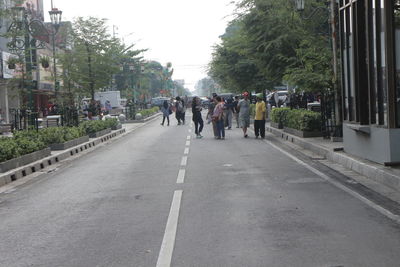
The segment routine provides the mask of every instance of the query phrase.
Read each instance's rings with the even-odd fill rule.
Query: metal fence
[[[321,95],[321,107],[322,129],[322,133],[324,138],[335,137],[342,137],[343,135],[342,128],[343,130],[342,125],[336,125],[336,120],[335,101],[335,97],[333,93],[327,93]]]
[[[61,125],[64,126],[68,126],[70,127],[79,125],[79,115],[78,110],[74,107],[72,108],[68,107],[64,107],[59,111],[59,115],[61,115]]]
[[[10,111],[12,115],[12,128],[15,130],[21,130],[34,129],[38,130],[39,126],[39,119],[38,115],[40,115],[36,112],[33,112],[29,110],[25,109],[11,109]]]
[[[39,118],[39,112],[32,112],[27,109],[11,109],[10,112],[12,116],[12,130],[20,130],[35,129],[37,130],[42,127],[48,127],[49,125],[46,119]],[[77,108],[71,108],[67,107],[58,110],[55,114],[49,114],[49,118],[50,116],[55,115],[59,117],[59,119],[55,125],[51,124],[53,126],[68,126],[70,127],[75,126],[79,126],[79,114]]]

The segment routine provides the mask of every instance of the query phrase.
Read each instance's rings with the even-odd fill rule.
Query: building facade
[[[342,68],[342,79],[343,133],[344,149],[348,153],[386,165],[400,164],[400,0],[339,0]]]
[[[10,123],[13,119],[13,110],[19,109],[29,101],[25,95],[21,97],[20,90],[14,81],[22,76],[20,71],[10,70],[7,65],[7,58],[12,57],[16,58],[21,57],[30,65],[32,79],[31,86],[31,94],[33,109],[38,112],[40,116],[47,114],[46,110],[50,103],[54,102],[55,92],[55,86],[53,68],[53,52],[51,35],[54,30],[52,24],[44,22],[44,13],[43,0],[25,0],[22,5],[25,9],[28,17],[29,25],[35,24],[35,32],[30,32],[30,39],[36,39],[37,45],[40,41],[40,47],[30,49],[30,56],[28,61],[24,50],[14,52],[9,50],[8,44],[11,39],[0,37],[1,72],[0,73],[0,123]],[[64,22],[55,38],[57,56],[69,47],[65,47],[68,30],[71,28],[71,23]],[[3,16],[0,20],[1,25],[0,32],[3,35],[13,30],[11,18]],[[0,0],[0,9],[4,10],[9,9],[15,6],[14,0]],[[50,65],[45,68],[39,63],[42,56],[48,58]],[[57,63],[58,74],[62,73],[62,68]],[[62,82],[58,83],[62,86]]]

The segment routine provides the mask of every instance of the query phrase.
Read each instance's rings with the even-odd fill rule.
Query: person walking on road
[[[163,114],[163,119],[161,125],[164,126],[165,119],[167,119],[167,126],[169,126],[170,122],[169,116],[172,112],[171,107],[167,100],[164,100],[163,104],[161,108],[161,110]]]
[[[235,117],[236,124],[236,128],[237,128],[241,127],[239,125],[239,114],[238,107],[239,97],[237,96],[235,96],[235,99],[233,103],[232,102],[233,109],[232,107],[233,115],[234,119]]]
[[[217,135],[216,139],[225,139],[225,135],[224,118],[223,113],[224,115],[224,106],[225,104],[220,96],[217,96],[216,99],[217,103],[214,109],[213,116],[213,121],[215,121],[217,129]]]
[[[178,95],[176,98],[175,109],[176,110],[175,113],[176,118],[178,122],[178,125],[181,125],[182,111],[183,113],[183,107],[181,99]]]
[[[201,113],[202,109],[201,105],[201,101],[199,97],[194,97],[192,101],[192,109],[193,117],[192,119],[195,125],[195,130],[196,138],[202,138],[201,132],[202,132],[204,124]]]
[[[225,117],[226,123],[227,128],[228,126],[228,130],[231,130],[232,126],[233,112],[234,106],[233,102],[234,102],[232,97],[230,97],[226,99],[225,107],[225,111],[226,119]]]
[[[255,116],[254,121],[255,135],[257,139],[260,135],[263,140],[265,137],[265,131],[266,111],[266,107],[265,103],[262,99],[262,94],[258,94],[257,97],[257,101],[255,109]]]
[[[185,125],[185,119],[186,107],[188,103],[186,99],[185,101],[182,97],[181,99],[182,108],[181,113],[181,120],[183,125]]]
[[[216,101],[217,94],[215,93],[213,93],[213,98],[212,98],[208,107],[207,121],[208,119],[209,123],[212,123],[213,128],[214,138],[217,138],[218,136],[217,131],[216,122],[213,118],[213,115],[215,107],[217,104],[217,99]]]
[[[249,94],[248,92],[244,92],[243,95],[244,98],[243,99],[239,101],[238,105],[239,115],[239,119],[240,127],[242,128],[243,132],[244,138],[247,138],[248,136],[247,132],[247,128],[250,127],[250,107]]]

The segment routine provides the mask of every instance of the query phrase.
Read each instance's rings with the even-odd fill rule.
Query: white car
[[[281,105],[285,102],[289,93],[288,91],[275,91],[277,92],[272,92],[268,94],[266,98],[267,102],[271,104],[271,105],[275,104],[276,100],[277,99],[271,99],[273,98],[275,93],[277,93],[278,97],[279,100],[278,100]]]

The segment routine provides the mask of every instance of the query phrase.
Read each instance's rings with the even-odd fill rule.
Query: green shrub
[[[286,122],[284,126],[295,129],[303,131],[317,131],[321,130],[322,121],[321,120],[321,114],[317,112],[306,110],[297,110],[293,109],[295,110],[291,110],[287,113],[287,117]]]
[[[21,131],[14,131],[13,134],[13,138],[16,139],[25,138],[31,140],[38,140],[39,138],[39,132],[35,130],[23,130]]]
[[[86,135],[98,132],[111,127],[110,125],[115,124],[115,121],[113,121],[117,119],[108,119],[111,121],[103,120],[105,121],[99,120],[85,121],[80,124],[80,130],[86,134]]]
[[[12,138],[0,138],[0,162],[6,161],[14,158],[34,152],[45,148],[48,146],[40,139],[38,131],[32,130],[28,130],[24,131],[15,131]]]
[[[104,121],[107,127],[105,128],[109,128],[116,127],[119,123],[118,119],[114,118],[106,118],[105,121]]]
[[[34,140],[35,139],[21,138],[16,138],[15,140],[18,146],[19,154],[22,155],[23,155],[35,152],[36,151],[41,150],[47,147],[48,146],[38,139]]]
[[[285,125],[287,117],[288,112],[292,110],[289,108],[273,108],[271,112],[271,121],[275,123],[280,123],[283,125]]]
[[[103,127],[104,127],[103,123],[100,121],[94,120],[92,121],[85,121],[81,123],[79,127],[80,127],[83,132],[88,135],[89,134],[94,133],[100,131],[104,129]]]
[[[80,137],[86,134],[83,132],[82,128],[78,127],[51,127],[49,128],[41,129],[39,132],[39,136],[42,141],[47,145],[59,143],[63,143]]]
[[[154,107],[150,109],[144,109],[137,112],[138,113],[140,113],[143,117],[147,117],[152,115],[158,112],[159,112],[159,107]]]
[[[14,138],[8,138],[4,137],[6,138],[0,138],[0,162],[3,162],[11,159],[20,156],[20,151],[16,142]]]

